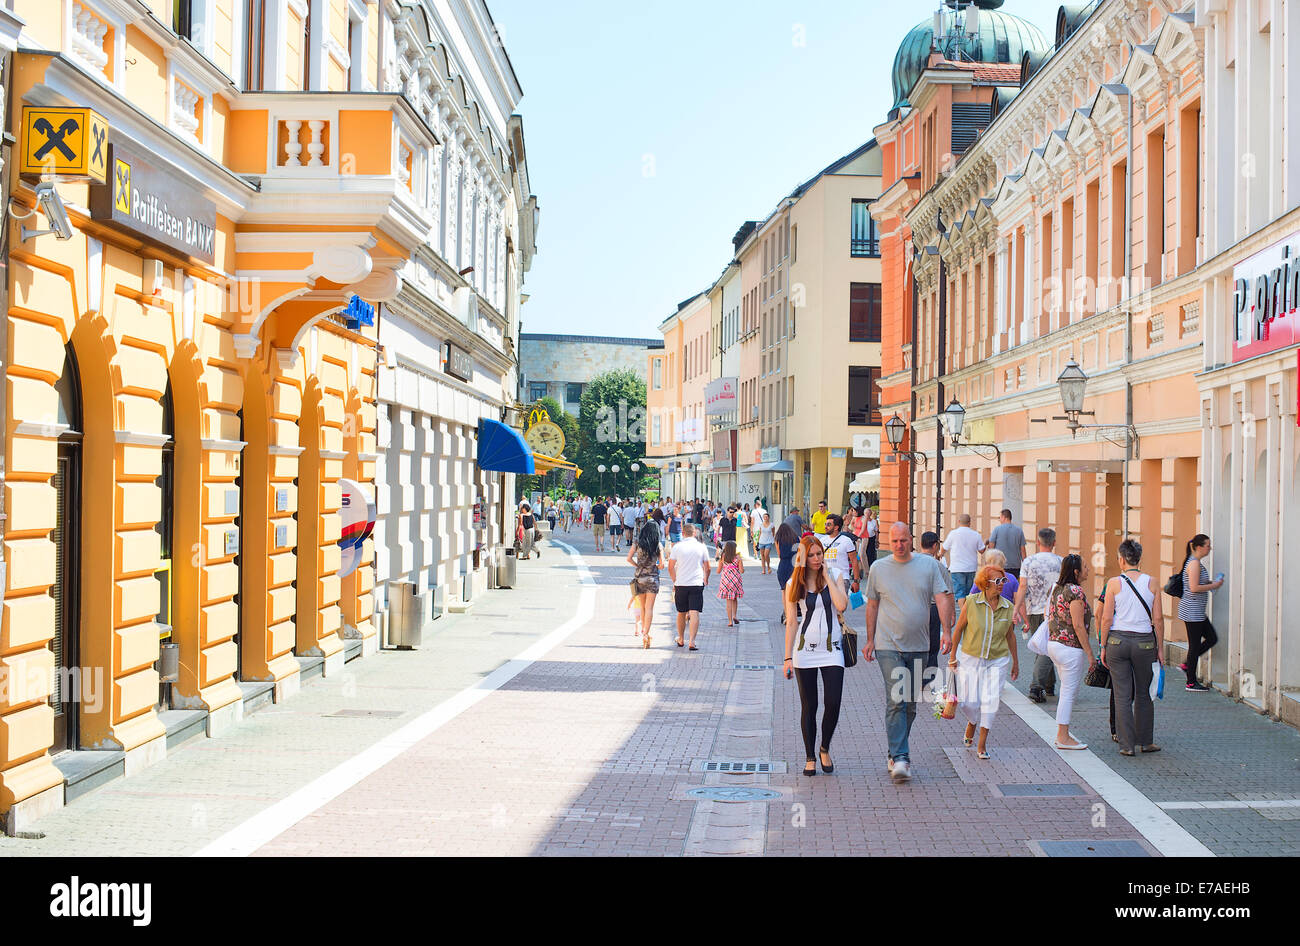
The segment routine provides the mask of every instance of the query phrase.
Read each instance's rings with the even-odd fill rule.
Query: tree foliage
[[[593,495],[601,492],[602,478],[597,466],[604,464],[608,471],[604,476],[604,492],[630,495],[652,481],[644,467],[646,432],[646,383],[630,369],[620,369],[599,374],[587,385],[582,397],[578,418],[578,449],[569,456],[584,472],[577,482],[579,491]],[[630,468],[635,461],[644,468],[634,476]],[[614,465],[621,467],[617,477],[611,472]]]

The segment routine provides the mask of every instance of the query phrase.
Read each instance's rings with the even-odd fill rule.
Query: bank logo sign
[[[84,180],[103,184],[107,175],[108,126],[104,118],[90,108],[62,108],[24,107],[20,172],[25,175],[56,175],[63,180]]]
[[[154,155],[145,156],[127,144],[114,141],[108,146],[113,170],[111,184],[92,188],[91,209],[93,218],[112,223],[147,241],[195,261],[211,264],[215,262],[216,209],[214,203],[205,199],[198,193],[194,181],[184,179],[178,171]]]

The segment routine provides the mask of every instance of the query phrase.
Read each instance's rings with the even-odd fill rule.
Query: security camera
[[[25,241],[34,237],[53,233],[58,240],[65,241],[72,238],[74,231],[60,197],[53,182],[44,181],[37,184],[35,190],[36,199],[41,211],[47,219],[50,229],[36,231],[30,230],[25,226],[21,228],[21,239]]]

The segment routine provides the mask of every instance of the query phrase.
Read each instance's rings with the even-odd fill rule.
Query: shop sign
[[[473,529],[477,531],[485,529],[485,525],[483,505],[483,498],[479,496],[473,506]]]
[[[706,415],[710,416],[729,413],[737,410],[738,377],[725,377],[711,380],[705,388]]]
[[[350,479],[340,479],[338,483],[340,488],[340,507],[339,514],[341,525],[340,536],[337,542],[341,553],[338,577],[346,577],[356,570],[361,561],[363,543],[373,533],[376,517],[376,505],[369,499],[361,485]]]
[[[1037,472],[1042,473],[1065,473],[1120,474],[1123,470],[1123,460],[1064,460],[1038,459],[1037,464]]]
[[[108,125],[104,118],[90,108],[64,108],[24,107],[20,164],[20,173],[26,175],[56,175],[65,180],[84,180],[102,184],[106,181],[108,158]]]
[[[690,443],[704,439],[704,431],[703,420],[699,418],[691,418],[677,424],[677,441],[683,443]]]
[[[778,462],[781,458],[781,448],[776,447],[761,448],[759,462],[765,463],[774,462]]]
[[[472,380],[473,374],[473,360],[467,351],[448,341],[444,347],[444,369],[446,373],[461,380],[468,381]]]
[[[854,435],[852,452],[853,458],[880,458],[880,433],[860,434]]]
[[[199,195],[193,181],[184,178],[154,154],[146,158],[133,148],[115,141],[109,147],[109,162],[112,169],[111,183],[91,188],[90,205],[92,219],[110,222],[148,241],[196,261],[211,264],[215,262],[216,205]]]
[[[1234,363],[1256,355],[1285,348],[1300,342],[1300,234],[1295,234],[1237,264],[1234,268],[1234,336],[1232,358]]]
[[[711,469],[716,472],[736,472],[737,442],[737,430],[732,430],[713,432],[713,460]]]
[[[364,301],[358,295],[352,295],[343,314],[347,328],[356,332],[362,326],[374,326],[374,306]]]
[[[842,459],[846,458],[847,452],[847,448],[836,448],[832,447],[830,450],[830,457],[833,459]]]

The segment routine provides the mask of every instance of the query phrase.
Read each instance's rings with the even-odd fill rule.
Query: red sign
[[[711,470],[719,472],[736,472],[737,446],[738,431],[734,430],[714,431],[713,438],[713,460]]]
[[[1251,256],[1234,267],[1234,334],[1232,358],[1233,363],[1261,354],[1300,344],[1300,233]]]

